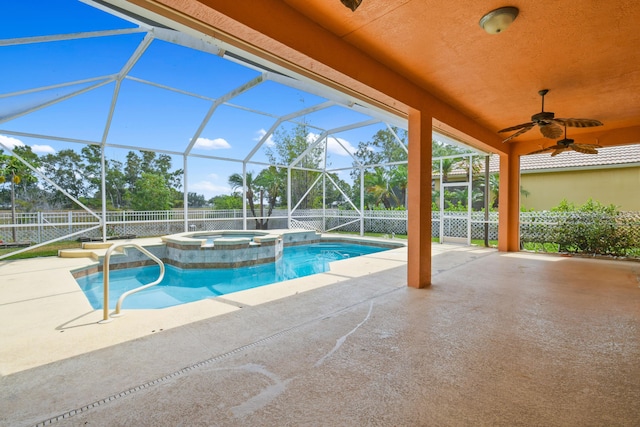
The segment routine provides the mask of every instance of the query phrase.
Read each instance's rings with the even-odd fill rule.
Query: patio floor
[[[35,425],[57,421],[57,425],[186,425],[193,426],[378,425],[382,426],[451,425],[638,425],[640,409],[640,263],[521,253],[500,253],[492,249],[433,244],[433,286],[419,291],[406,286],[406,247],[334,263],[331,272],[168,309],[127,311],[125,316],[106,324],[96,324],[102,313],[91,308],[68,271],[92,263],[87,259],[48,258],[0,262],[0,320],[2,327],[0,354],[0,425]]]

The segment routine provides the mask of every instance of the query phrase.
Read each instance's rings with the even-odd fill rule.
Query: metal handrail
[[[122,294],[118,299],[115,310],[111,317],[117,317],[122,315],[120,312],[122,304],[125,298],[132,294],[160,283],[164,277],[165,271],[165,267],[163,262],[149,251],[140,245],[133,243],[122,243],[109,247],[105,254],[103,262],[103,292],[104,296],[103,309],[103,320],[98,323],[105,323],[111,321],[109,314],[109,263],[111,254],[116,248],[127,247],[134,247],[149,257],[159,265],[160,269],[160,275],[155,281],[150,283],[128,291]]]

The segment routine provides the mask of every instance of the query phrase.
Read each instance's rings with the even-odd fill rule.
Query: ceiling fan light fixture
[[[342,4],[347,7],[353,12],[359,7],[362,1],[363,0],[341,0]]]
[[[492,11],[483,16],[479,22],[480,27],[490,34],[498,34],[506,30],[516,18],[519,12],[518,8],[514,7],[502,7]]]

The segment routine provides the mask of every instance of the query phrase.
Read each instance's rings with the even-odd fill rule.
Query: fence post
[[[42,212],[38,210],[37,215],[38,228],[37,239],[38,243],[42,243],[42,235],[43,219]]]
[[[69,234],[72,234],[73,232],[72,222],[73,220],[73,213],[72,211],[68,211],[68,218],[67,218]]]

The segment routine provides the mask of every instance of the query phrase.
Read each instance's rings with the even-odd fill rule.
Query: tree
[[[374,165],[407,160],[407,152],[402,148],[402,144],[406,146],[407,135],[407,131],[394,127],[390,128],[386,128],[378,131],[373,137],[371,141],[364,142],[360,142],[354,155],[363,165]]]
[[[365,204],[382,205],[387,209],[405,204],[408,178],[406,164],[379,166],[365,171],[364,175],[365,197]],[[371,141],[360,142],[354,155],[362,165],[381,165],[390,163],[407,161],[407,153],[402,145],[406,147],[407,131],[394,127],[380,130],[374,135]],[[360,169],[354,169],[351,173],[354,183],[352,193],[354,201],[359,201]],[[356,161],[353,166],[357,166]]]
[[[458,157],[460,158],[450,157],[449,156],[463,155],[471,153],[471,150],[444,143],[433,139],[432,144],[432,156],[434,159],[441,158],[433,162],[432,167],[434,173],[442,173],[441,182],[448,182],[450,173],[457,169],[465,169],[468,173],[468,158]]]
[[[126,192],[126,180],[125,175],[122,170],[123,166],[122,162],[115,160],[110,160],[106,162],[105,179],[106,201],[114,208],[119,209],[125,206]]]
[[[204,195],[198,194],[194,192],[189,192],[187,195],[189,208],[190,207],[197,208],[203,207],[206,205],[206,201]]]
[[[86,181],[87,189],[87,193],[92,194],[101,191],[101,148],[97,145],[87,145],[81,149],[80,154],[82,157],[84,164],[84,174]]]
[[[390,186],[390,182],[388,174],[383,167],[374,167],[374,173],[365,174],[365,191],[369,193],[373,198],[373,203],[376,207],[381,204],[387,209],[391,209],[393,201],[396,205],[400,204],[397,197]]]
[[[248,205],[255,220],[256,229],[261,229],[261,223],[256,217],[254,198],[255,198],[253,176],[252,172],[246,172],[246,200]],[[232,190],[243,189],[244,187],[243,177],[240,173],[235,173],[230,175],[228,179],[228,183],[232,188]]]
[[[175,171],[171,172],[171,157],[165,154],[161,154],[157,156],[155,152],[151,151],[140,151],[141,156],[132,151],[127,154],[125,166],[125,174],[128,185],[133,188],[135,181],[140,178],[143,173],[152,173],[162,176],[169,186],[173,188],[177,188],[181,186],[181,179],[183,171],[179,169]]]
[[[350,184],[343,180],[335,173],[328,173],[327,176],[325,194],[325,202],[327,206],[333,206],[342,204],[346,201],[342,193],[347,194],[351,191]],[[337,185],[333,185],[332,180]],[[338,190],[338,186],[342,191]],[[332,178],[330,180],[327,178]]]
[[[140,176],[141,170],[141,160],[139,156],[133,151],[129,151],[127,154],[124,169],[126,183],[129,188],[133,188],[136,182]]]
[[[123,162],[111,159],[105,159],[105,178],[106,204],[111,208],[119,209],[125,207],[127,194],[127,179],[123,170]],[[93,145],[82,147],[81,154],[85,164],[85,178],[87,187],[87,192],[93,199],[92,206],[100,206],[102,195],[101,170],[101,150],[99,146]]]
[[[131,207],[135,210],[143,211],[146,210],[167,210],[171,209],[173,200],[171,190],[167,184],[164,176],[148,172],[143,172],[141,178],[136,181],[132,192]]]
[[[396,197],[400,204],[406,206],[407,200],[408,173],[407,165],[398,165],[390,171],[390,184],[391,188],[395,188],[399,191],[399,195]]]
[[[439,175],[441,183],[446,183],[451,181],[450,175],[455,172],[466,177],[469,176],[470,169],[473,169],[472,196],[472,207],[479,208],[483,206],[484,195],[482,190],[484,183],[484,177],[479,174],[482,168],[482,158],[478,156],[471,157],[471,163],[469,155],[473,153],[472,150],[434,140],[432,143],[432,155],[434,159],[432,166],[433,173]],[[468,209],[468,189],[464,188],[448,187],[444,193],[445,199],[445,209]],[[432,190],[432,206],[438,210],[440,191]],[[461,181],[461,186],[466,184],[469,179],[466,178]]]
[[[130,150],[127,155],[123,173],[126,187],[126,193],[125,200],[131,200],[131,207],[135,209],[134,205],[141,205],[138,203],[132,203],[134,199],[140,201],[142,196],[135,194],[141,186],[137,182],[142,179],[146,173],[160,177],[169,195],[169,205],[174,206],[182,205],[182,198],[178,188],[181,186],[182,169],[171,172],[171,157],[164,154],[157,156],[155,152],[149,151],[141,151],[139,155]]]
[[[268,221],[279,198],[286,187],[285,180],[283,173],[274,166],[270,166],[261,171],[256,178],[254,183],[260,194],[261,217],[264,217],[263,208],[263,199],[266,195],[268,205],[267,219],[261,219],[261,229],[268,229]]]
[[[489,184],[490,182],[490,193],[492,196],[493,201],[491,205],[493,209],[497,209],[499,204],[499,174],[495,173],[490,175]],[[524,186],[520,186],[520,194],[525,197],[528,197],[531,193],[522,187]]]
[[[85,183],[84,171],[86,170],[82,157],[76,152],[70,149],[66,149],[54,154],[47,154],[41,157],[43,172],[49,179],[63,189],[69,194],[77,199],[86,195],[88,189]],[[52,195],[47,199],[59,207],[66,208],[73,207],[73,202],[64,194],[57,190],[55,186],[45,181],[43,185]]]
[[[299,206],[303,209],[318,207],[323,205],[315,203],[322,190],[318,187],[314,188],[307,192],[320,174],[321,173],[309,169],[320,169],[323,159],[323,145],[319,144],[313,148],[310,147],[317,141],[311,136],[307,125],[301,124],[289,131],[283,130],[274,133],[274,146],[265,150],[271,164],[290,165],[299,157],[306,152],[305,156],[295,166],[305,169],[291,169],[291,197],[294,204],[300,203]],[[287,172],[286,168],[276,168],[280,175],[285,183]],[[280,197],[282,203],[287,203],[287,195],[283,191]]]
[[[242,209],[243,204],[241,194],[235,192],[230,195],[219,195],[212,198],[209,201],[213,209],[219,210],[224,209]]]
[[[2,154],[2,150],[0,150],[0,184],[10,181],[10,192],[11,196],[10,200],[11,206],[12,224],[16,224],[16,191],[19,185],[26,186],[37,182],[37,178],[32,174],[30,169],[16,157]],[[30,146],[19,146],[14,148],[14,152],[35,167],[39,167],[39,160],[37,154],[33,153]],[[12,227],[12,234],[13,241],[17,241],[16,228]]]

